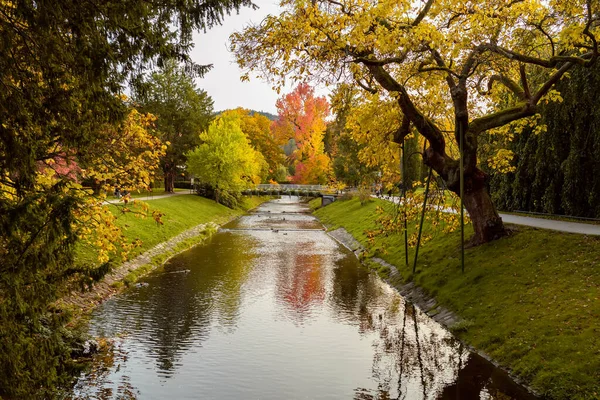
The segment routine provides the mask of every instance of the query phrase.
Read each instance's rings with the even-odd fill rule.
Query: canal
[[[71,398],[101,399],[125,398],[154,399],[533,399],[524,389],[512,382],[506,374],[467,349],[438,324],[406,302],[387,284],[361,267],[354,254],[329,237],[305,206],[292,197],[269,202],[226,226],[208,242],[173,258],[163,269],[144,278],[142,283],[104,303],[94,311],[90,323],[90,334],[113,339],[114,351],[95,365],[92,372],[78,380]]]

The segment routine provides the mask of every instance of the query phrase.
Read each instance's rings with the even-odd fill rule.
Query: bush
[[[355,197],[354,196],[352,193],[353,192],[343,192],[337,199],[337,200],[341,201],[345,201],[350,200]]]
[[[193,184],[192,186],[191,181],[175,181],[174,184],[174,188],[186,189],[190,190],[193,189]]]
[[[235,208],[240,204],[241,198],[241,194],[237,192],[233,192],[217,190],[218,195],[215,199],[218,203],[222,204],[230,208]]]
[[[203,184],[199,184],[195,185],[195,189],[197,194],[201,196],[206,198],[213,199],[215,198],[215,194],[214,190],[210,185],[202,183]]]
[[[371,196],[371,192],[369,188],[364,186],[358,189],[358,197],[362,206],[368,203],[373,201],[372,197]]]

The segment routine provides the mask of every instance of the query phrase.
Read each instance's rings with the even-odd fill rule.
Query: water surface
[[[194,248],[172,259],[163,270],[143,279],[147,286],[133,288],[101,305],[92,316],[90,330],[93,335],[115,339],[115,355],[96,365],[94,373],[79,379],[72,398],[212,399],[531,399],[529,395],[502,372],[481,358],[471,354],[443,328],[402,299],[394,289],[361,267],[354,255],[327,235],[318,221],[294,198],[285,198],[267,203],[225,227],[206,244]]]

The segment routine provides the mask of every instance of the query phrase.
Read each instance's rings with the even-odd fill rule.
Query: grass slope
[[[257,206],[265,201],[265,197],[244,197],[244,203],[237,209],[232,209],[205,198],[193,194],[189,195],[179,195],[147,202],[150,207],[149,217],[143,218],[138,217],[132,213],[121,213],[117,206],[111,206],[114,214],[118,216],[116,223],[123,231],[128,240],[140,239],[143,243],[129,254],[131,258],[197,225],[210,222],[221,224],[242,213]],[[76,255],[76,263],[97,263],[97,253],[93,247],[80,243]],[[161,210],[164,215],[162,219],[163,225],[157,224],[151,216],[152,210]]]
[[[460,270],[460,233],[434,233],[432,240],[421,247],[416,275],[411,274],[414,249],[409,250],[411,264],[408,269],[405,265],[403,238],[400,234],[377,238],[370,248],[380,249],[371,253],[397,266],[404,279],[414,281],[436,298],[438,302],[467,320],[455,334],[463,340],[486,353],[529,383],[538,392],[551,399],[600,399],[600,238],[520,227],[515,227],[511,236],[480,246],[466,250],[464,275]],[[344,227],[364,245],[369,246],[365,230],[376,229],[376,206],[390,207],[389,203],[377,200],[361,206],[358,199],[336,202],[314,212],[330,229]],[[467,235],[473,233],[469,225]]]

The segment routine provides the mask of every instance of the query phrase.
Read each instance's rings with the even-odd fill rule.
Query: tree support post
[[[464,179],[463,144],[464,140],[463,135],[463,125],[459,121],[459,149],[460,155],[459,159],[460,177],[460,213],[461,235],[461,272],[464,273],[464,206],[463,202],[464,194]]]
[[[418,236],[416,249],[414,262],[413,269],[413,275],[416,271],[416,268],[420,243],[426,208],[428,194],[430,182],[432,175],[433,171],[430,166],[425,190],[423,206],[422,210]]]
[[[406,184],[406,162],[405,141],[403,140],[401,148],[402,152],[402,161],[401,159],[402,167],[402,186],[403,188],[402,193],[403,211],[404,237],[405,259],[405,264],[407,268],[409,264],[408,247],[407,219],[406,206],[406,195],[407,191]]]

